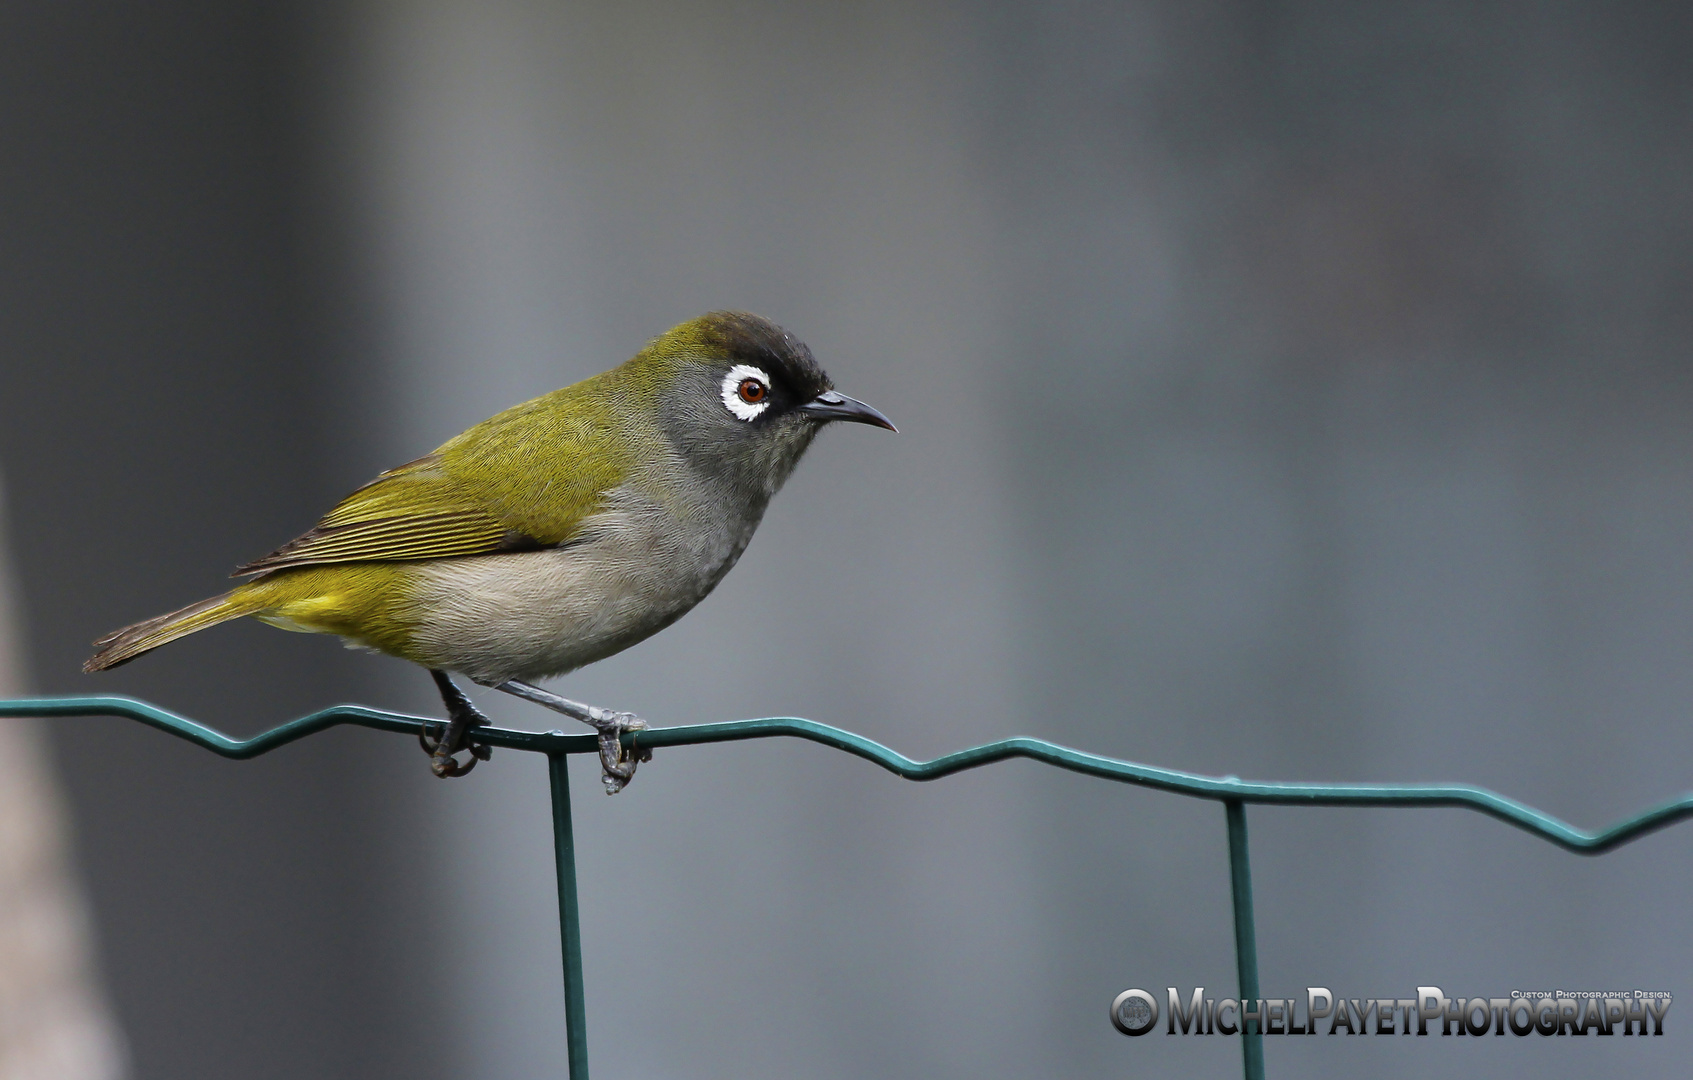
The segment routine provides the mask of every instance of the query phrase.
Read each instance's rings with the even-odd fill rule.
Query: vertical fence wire
[[[579,912],[574,853],[574,841],[566,754],[552,751],[548,757],[554,831],[564,989],[569,1080],[588,1080],[587,1041]]]
[[[1260,998],[1247,827],[1244,804],[1239,799],[1225,799],[1224,804],[1226,816],[1240,1003],[1240,1032],[1245,1080],[1265,1080],[1262,1033],[1264,1007]],[[1260,1014],[1256,1024],[1252,1024],[1244,1017],[1250,1001]]]

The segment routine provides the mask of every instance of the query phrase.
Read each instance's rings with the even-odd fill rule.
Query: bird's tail
[[[83,671],[92,673],[116,667],[160,646],[198,631],[261,610],[263,602],[250,587],[243,586],[217,597],[206,599],[173,612],[142,621],[116,631],[94,642],[97,650],[83,665]]]

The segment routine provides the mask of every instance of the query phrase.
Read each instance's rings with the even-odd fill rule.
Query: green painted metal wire
[[[568,778],[564,753],[548,753],[555,842],[555,860],[561,931],[561,953],[566,1019],[568,1074],[571,1080],[588,1080],[585,997],[580,928],[580,916],[575,871],[575,849]]]
[[[1196,797],[1260,804],[1319,806],[1443,806],[1464,808],[1484,813],[1579,854],[1600,854],[1693,816],[1693,793],[1684,794],[1597,831],[1585,831],[1519,801],[1476,786],[1457,784],[1376,784],[1243,781],[1145,765],[1075,750],[1043,740],[1024,737],[1005,739],[919,762],[857,734],[801,718],[771,718],[651,729],[625,735],[625,741],[648,749],[773,737],[797,737],[854,754],[908,780],[926,781],[1013,758],[1026,758],[1087,775]],[[289,722],[242,741],[147,702],[123,696],[80,696],[0,700],[0,716],[112,716],[132,719],[183,738],[230,759],[249,759],[329,728],[346,725],[416,734],[426,719],[354,705],[337,705]],[[594,735],[520,731],[488,727],[478,729],[475,738],[492,746],[555,754],[596,753]]]
[[[1025,758],[1091,776],[1224,803],[1226,819],[1241,1002],[1256,1000],[1259,985],[1245,803],[1321,806],[1445,806],[1484,813],[1579,854],[1596,855],[1693,816],[1693,794],[1684,795],[1593,833],[1581,830],[1532,807],[1483,788],[1453,784],[1320,784],[1244,781],[1155,767],[1087,753],[1035,738],[1010,738],[919,762],[851,732],[803,719],[773,718],[644,730],[625,734],[626,745],[646,749],[775,737],[803,738],[861,757],[907,780],[926,781],[1013,758]],[[144,701],[117,695],[0,700],[0,716],[109,716],[129,718],[177,736],[230,759],[249,759],[336,726],[356,726],[414,735],[436,721],[353,705],[336,705],[241,740]],[[520,731],[483,726],[474,738],[491,746],[544,753],[549,759],[557,864],[569,1077],[588,1080],[588,1065],[579,922],[566,755],[598,753],[595,735]],[[1245,1080],[1263,1080],[1265,1073],[1261,1030],[1243,1021],[1241,1032]]]
[[[1262,1003],[1259,999],[1259,982],[1255,936],[1255,919],[1251,884],[1248,836],[1244,804],[1238,799],[1225,799],[1224,803],[1230,860],[1232,899],[1236,945],[1239,999],[1242,1004],[1239,1027],[1242,1044],[1244,1076],[1248,1080],[1264,1080]],[[1260,1018],[1255,1022],[1247,1019],[1245,1004],[1259,1000]]]

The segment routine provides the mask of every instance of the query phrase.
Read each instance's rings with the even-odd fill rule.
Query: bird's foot
[[[602,781],[608,794],[617,794],[631,781],[639,763],[652,760],[652,750],[635,746],[625,749],[622,740],[623,733],[646,730],[648,725],[633,713],[602,709],[569,700],[519,680],[511,680],[494,685],[497,689],[571,717],[594,728],[598,735],[599,754],[602,766]]]
[[[589,707],[586,722],[598,732],[599,750],[602,767],[602,781],[608,794],[616,794],[632,780],[638,763],[651,760],[652,754],[650,749],[631,748],[626,754],[622,742],[622,734],[626,731],[638,731],[647,729],[649,725],[633,713]]]
[[[487,761],[491,756],[491,747],[471,740],[471,733],[475,728],[488,724],[488,720],[478,711],[472,709],[467,713],[450,716],[444,735],[436,735],[440,728],[439,723],[427,722],[419,733],[419,741],[426,753],[430,754],[432,771],[440,779],[467,775],[478,761]],[[457,757],[462,751],[468,755],[462,761]]]
[[[419,732],[419,742],[431,759],[431,770],[442,779],[467,775],[479,761],[487,761],[491,756],[491,747],[472,741],[471,734],[475,728],[487,725],[489,721],[443,673],[431,673],[436,675],[449,716],[446,732],[437,736],[438,724],[426,722]],[[462,751],[468,755],[461,762],[458,757]]]

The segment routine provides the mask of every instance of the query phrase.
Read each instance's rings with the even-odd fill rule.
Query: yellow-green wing
[[[440,456],[433,454],[384,473],[343,500],[310,531],[264,557],[237,568],[234,577],[299,566],[368,561],[413,561],[509,551],[529,550],[549,545],[516,530],[477,504],[476,498],[451,479],[441,465]]]
[[[587,516],[603,506],[604,495],[626,480],[634,461],[659,457],[663,440],[650,419],[652,388],[642,381],[638,357],[634,361],[507,410],[463,432],[437,450],[444,471],[458,487],[508,527],[552,545],[570,539]]]
[[[655,447],[661,438],[649,422],[641,421],[651,390],[631,380],[630,364],[504,411],[459,435],[429,455],[389,471],[347,497],[307,533],[270,554],[236,569],[235,576],[325,563],[415,561],[553,547],[574,539],[584,520],[603,506],[606,494],[622,482],[638,447]]]

